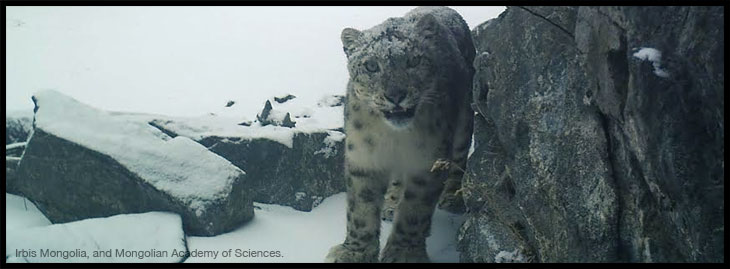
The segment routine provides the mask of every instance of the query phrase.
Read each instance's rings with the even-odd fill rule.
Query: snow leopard
[[[390,18],[369,30],[343,29],[341,37],[350,77],[347,88],[344,112],[345,132],[345,183],[347,191],[346,214],[347,221],[345,242],[332,247],[324,261],[330,262],[430,262],[426,249],[426,239],[430,234],[432,216],[441,194],[445,197],[442,201],[461,201],[458,194],[471,140],[474,113],[471,108],[474,47],[468,25],[456,11],[443,7],[421,7],[410,11],[404,17]],[[381,253],[380,248],[380,229],[385,201],[396,204],[392,230]],[[446,160],[453,165],[448,169],[431,169],[436,160]]]

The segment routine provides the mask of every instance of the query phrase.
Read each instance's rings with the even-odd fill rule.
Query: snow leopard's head
[[[350,86],[355,99],[359,99],[381,114],[386,122],[393,127],[400,128],[407,127],[424,103],[433,102],[442,97],[437,88],[442,69],[439,65],[439,43],[445,42],[442,27],[433,15],[426,15],[416,18],[391,18],[371,29],[363,31],[347,28],[343,30],[341,37],[344,49],[348,59],[348,68],[350,76]]]

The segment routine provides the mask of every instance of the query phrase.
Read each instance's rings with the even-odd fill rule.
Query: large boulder
[[[475,85],[475,151],[469,160],[464,186],[468,217],[459,234],[459,248],[464,262],[495,262],[510,256],[510,261],[565,262],[724,262],[724,56],[723,7],[509,7],[502,15],[474,28],[473,33],[477,51]]]
[[[309,211],[316,206],[325,198],[334,194],[345,191],[344,177],[344,134],[334,130],[289,128],[269,125],[263,127],[257,124],[246,126],[229,125],[236,129],[229,131],[200,132],[202,123],[181,119],[155,120],[151,124],[168,134],[190,137],[206,147],[211,151],[225,158],[235,165],[246,171],[248,178],[246,185],[255,202],[284,205],[298,210]],[[211,125],[212,120],[205,123]]]
[[[34,95],[33,99],[36,105],[35,128],[17,170],[17,188],[22,195],[35,202],[39,209],[54,223],[59,223],[120,214],[154,211],[171,211],[181,215],[185,231],[192,235],[214,235],[230,231],[253,218],[253,206],[251,198],[245,187],[247,178],[244,172],[223,158],[212,153],[199,144],[185,137],[171,138],[142,120],[120,113],[111,113],[91,108],[55,91],[42,91]]]

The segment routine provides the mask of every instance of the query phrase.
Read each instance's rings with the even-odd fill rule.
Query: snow
[[[506,251],[501,251],[496,255],[495,256],[495,262],[498,263],[511,263],[522,262],[526,262],[526,259],[522,253],[517,249],[515,250],[510,252]]]
[[[228,117],[211,114],[197,117],[167,117],[168,121],[156,122],[165,128],[174,132],[181,136],[188,137],[195,140],[199,140],[205,137],[215,136],[227,138],[236,138],[244,140],[261,139],[268,139],[279,143],[291,148],[293,147],[293,135],[300,130],[291,128],[270,125],[262,126],[258,123],[254,123],[250,126],[237,125],[246,119],[241,117]]]
[[[6,144],[6,151],[22,147],[25,147],[27,144],[27,142],[15,142],[17,143]]]
[[[661,68],[662,53],[658,50],[653,48],[647,48],[643,47],[632,55],[635,57],[642,60],[646,60],[651,61],[654,68],[654,74],[660,77],[666,78],[669,77],[669,73],[665,70]]]
[[[193,249],[226,251],[232,250],[235,255],[236,250],[246,251],[250,254],[256,251],[268,251],[280,254],[280,257],[236,257],[232,255],[228,257],[209,258],[189,258],[185,262],[196,262],[275,263],[284,262],[319,263],[323,262],[329,248],[342,242],[345,238],[346,228],[345,208],[346,194],[340,193],[327,198],[310,212],[297,211],[289,207],[256,203],[255,218],[244,226],[232,232],[212,237],[188,237],[188,248]],[[460,256],[456,250],[456,233],[464,220],[463,216],[452,214],[437,209],[433,219],[432,234],[427,240],[427,251],[433,262],[458,262]],[[383,247],[392,228],[392,223],[383,222],[381,234],[381,248]]]
[[[15,195],[6,193],[6,213],[5,211],[6,221],[5,234],[8,235],[14,230],[32,227],[50,225],[51,223],[36,207],[33,203],[22,197]]]
[[[34,94],[39,108],[36,114],[36,126],[47,132],[107,155],[111,157],[159,190],[163,191],[180,200],[187,206],[199,212],[205,211],[208,205],[217,200],[227,197],[232,189],[233,181],[244,172],[225,159],[211,152],[206,148],[188,138],[179,136],[172,139],[157,129],[138,119],[138,115],[126,116],[122,114],[107,112],[84,105],[71,98],[52,90],[46,90]]]
[[[316,263],[323,262],[329,248],[342,242],[345,236],[345,209],[346,193],[340,193],[327,198],[310,212],[301,212],[285,206],[255,203],[255,218],[235,231],[211,237],[188,236],[185,243],[180,218],[176,214],[159,212],[119,215],[106,218],[89,219],[63,224],[52,225],[32,203],[26,200],[27,210],[21,197],[6,193],[6,262],[179,262],[179,258],[170,256],[173,250],[180,251],[186,249],[192,254],[185,262],[286,263],[296,262],[305,263]],[[456,233],[466,217],[437,209],[433,218],[431,235],[427,240],[427,252],[433,262],[459,262],[459,254],[456,250]],[[35,250],[38,257],[40,249],[51,250],[86,251],[88,258],[64,258],[17,257],[15,250]],[[136,256],[121,257],[113,253],[111,257],[91,257],[94,250],[109,250],[124,249],[138,252],[151,250],[168,251],[168,257],[156,257],[140,259]],[[383,248],[392,227],[392,223],[383,222],[380,242]]]
[[[177,262],[183,259],[179,257],[172,257],[171,251],[185,251],[185,244],[181,218],[177,214],[162,212],[118,215],[105,218],[95,218],[61,224],[51,224],[33,204],[21,197],[6,193],[6,262]],[[139,253],[143,252],[164,251],[168,253],[167,257],[144,257],[140,259]],[[94,257],[94,251],[109,251],[110,257]],[[117,251],[124,251],[127,255],[118,254]]]
[[[473,134],[472,135],[471,140],[470,147],[468,151],[468,159],[474,153],[475,149],[475,138]]]
[[[7,119],[8,118],[28,118],[32,119],[34,115],[34,113],[32,109],[24,109],[22,110],[14,110],[6,111],[6,121]]]
[[[343,106],[331,107],[323,104],[323,100],[335,98],[331,95],[326,95],[318,97],[298,97],[281,104],[274,101],[274,95],[269,98],[261,101],[261,105],[255,108],[240,106],[238,100],[233,106],[227,107],[223,106],[206,115],[195,117],[166,117],[167,121],[158,121],[157,123],[179,135],[184,136],[197,140],[212,136],[245,140],[260,139],[268,139],[292,148],[294,135],[300,133],[328,132],[332,136],[338,139],[345,138],[343,133],[331,130],[344,127]],[[272,104],[271,116],[283,119],[286,113],[290,113],[291,120],[295,121],[297,125],[293,128],[269,125],[262,126],[257,122],[252,122],[250,126],[239,125],[239,123],[248,121],[263,109],[264,105],[267,100]]]

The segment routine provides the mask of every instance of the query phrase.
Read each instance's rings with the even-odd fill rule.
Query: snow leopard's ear
[[[431,14],[424,14],[418,21],[416,25],[417,30],[420,34],[422,36],[426,39],[432,38],[434,36],[439,32],[440,28],[440,24],[435,16]]]
[[[344,53],[349,57],[352,53],[360,44],[360,39],[362,35],[362,32],[352,28],[345,28],[341,34],[341,38],[343,45]]]

